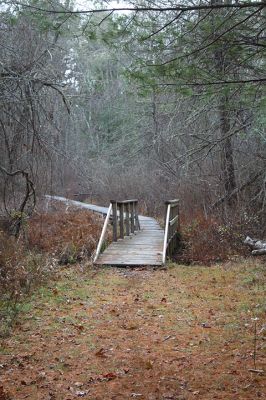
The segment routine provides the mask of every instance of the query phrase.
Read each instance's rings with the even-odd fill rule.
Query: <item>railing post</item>
[[[125,220],[126,232],[126,236],[129,236],[130,232],[130,228],[129,213],[129,203],[126,203],[124,204],[125,208]]]
[[[120,226],[120,238],[123,239],[124,239],[124,205],[123,203],[119,203],[119,210]]]
[[[164,239],[163,256],[163,263],[165,263],[166,259],[166,254],[167,254],[171,257],[176,249],[177,247],[177,226],[178,228],[180,223],[179,218],[179,201],[177,200],[172,200],[165,202],[166,206],[165,231]]]
[[[179,231],[180,226],[179,209],[179,204],[177,204],[175,208],[175,214],[177,217],[177,219],[175,223],[175,250],[177,249],[178,243],[178,238],[177,231]]]
[[[117,202],[115,200],[111,200],[112,208],[113,227],[113,241],[116,242],[117,240]]]
[[[174,225],[170,225],[170,233],[169,237],[170,235],[169,251],[169,256],[171,257],[173,253],[174,249],[173,232],[174,234]],[[170,210],[170,222],[173,218],[174,207],[171,207]]]
[[[177,230],[180,231],[180,206],[178,202],[177,209],[178,218],[177,225]]]
[[[134,234],[134,202],[130,202],[130,221],[131,229],[131,233]]]
[[[136,200],[134,203],[134,214],[135,224],[135,228],[136,230],[140,230],[140,225],[138,215],[138,205]]]

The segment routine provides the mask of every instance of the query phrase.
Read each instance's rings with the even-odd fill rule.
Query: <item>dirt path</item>
[[[247,265],[227,266],[221,267],[176,267],[165,270],[129,270],[107,269],[80,271],[75,268],[62,270],[58,280],[46,287],[41,288],[24,308],[23,315],[12,338],[2,340],[0,350],[0,399],[74,400],[80,398],[97,400],[128,399],[166,400],[209,399],[263,399],[266,395],[265,375],[249,371],[254,368],[253,352],[254,348],[254,316],[258,317],[258,328],[256,368],[266,370],[265,339],[265,274],[262,266]]]

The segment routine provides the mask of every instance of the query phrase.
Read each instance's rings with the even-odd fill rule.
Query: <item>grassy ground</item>
[[[265,375],[266,365],[265,344],[266,334],[265,315],[266,311],[265,298],[266,266],[244,262],[240,264],[228,264],[212,267],[187,267],[172,265],[166,270],[136,269],[132,270],[108,268],[94,270],[90,268],[82,270],[75,266],[62,270],[57,280],[47,286],[40,288],[24,307],[22,315],[15,329],[13,336],[0,342],[0,399],[61,400],[70,400],[78,398],[93,399],[141,399],[154,400],[173,399],[177,400],[198,399],[263,399],[266,395],[266,382]],[[254,335],[255,323],[257,331]]]

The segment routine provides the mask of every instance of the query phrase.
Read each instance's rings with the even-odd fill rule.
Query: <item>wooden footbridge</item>
[[[159,266],[165,264],[167,257],[171,257],[178,245],[179,215],[179,200],[171,200],[166,202],[166,213],[164,230],[154,218],[138,215],[138,200],[111,201],[109,207],[102,207],[95,205],[83,203],[56,196],[45,196],[49,200],[55,200],[62,201],[70,206],[76,206],[88,209],[106,216],[101,234],[93,261],[97,265],[133,266],[144,265]],[[107,229],[112,224],[112,241],[106,248],[106,239]]]

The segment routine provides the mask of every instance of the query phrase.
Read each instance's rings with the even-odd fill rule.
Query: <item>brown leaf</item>
[[[134,330],[140,328],[136,325],[132,325],[134,324],[127,325],[126,324],[122,325],[122,328],[126,330]]]
[[[80,331],[83,331],[84,330],[84,326],[80,324],[76,325],[73,326]]]
[[[107,358],[106,353],[105,355],[105,350],[102,348],[96,352],[95,355],[98,357]]]
[[[8,392],[5,392],[3,386],[0,386],[0,400],[11,400],[10,396],[6,393]]]
[[[153,368],[153,362],[149,360],[147,361],[146,361],[145,365],[145,369],[149,370]]]
[[[114,379],[117,378],[117,375],[113,373],[106,373],[108,374],[104,374],[103,377],[105,379],[109,381]]]

